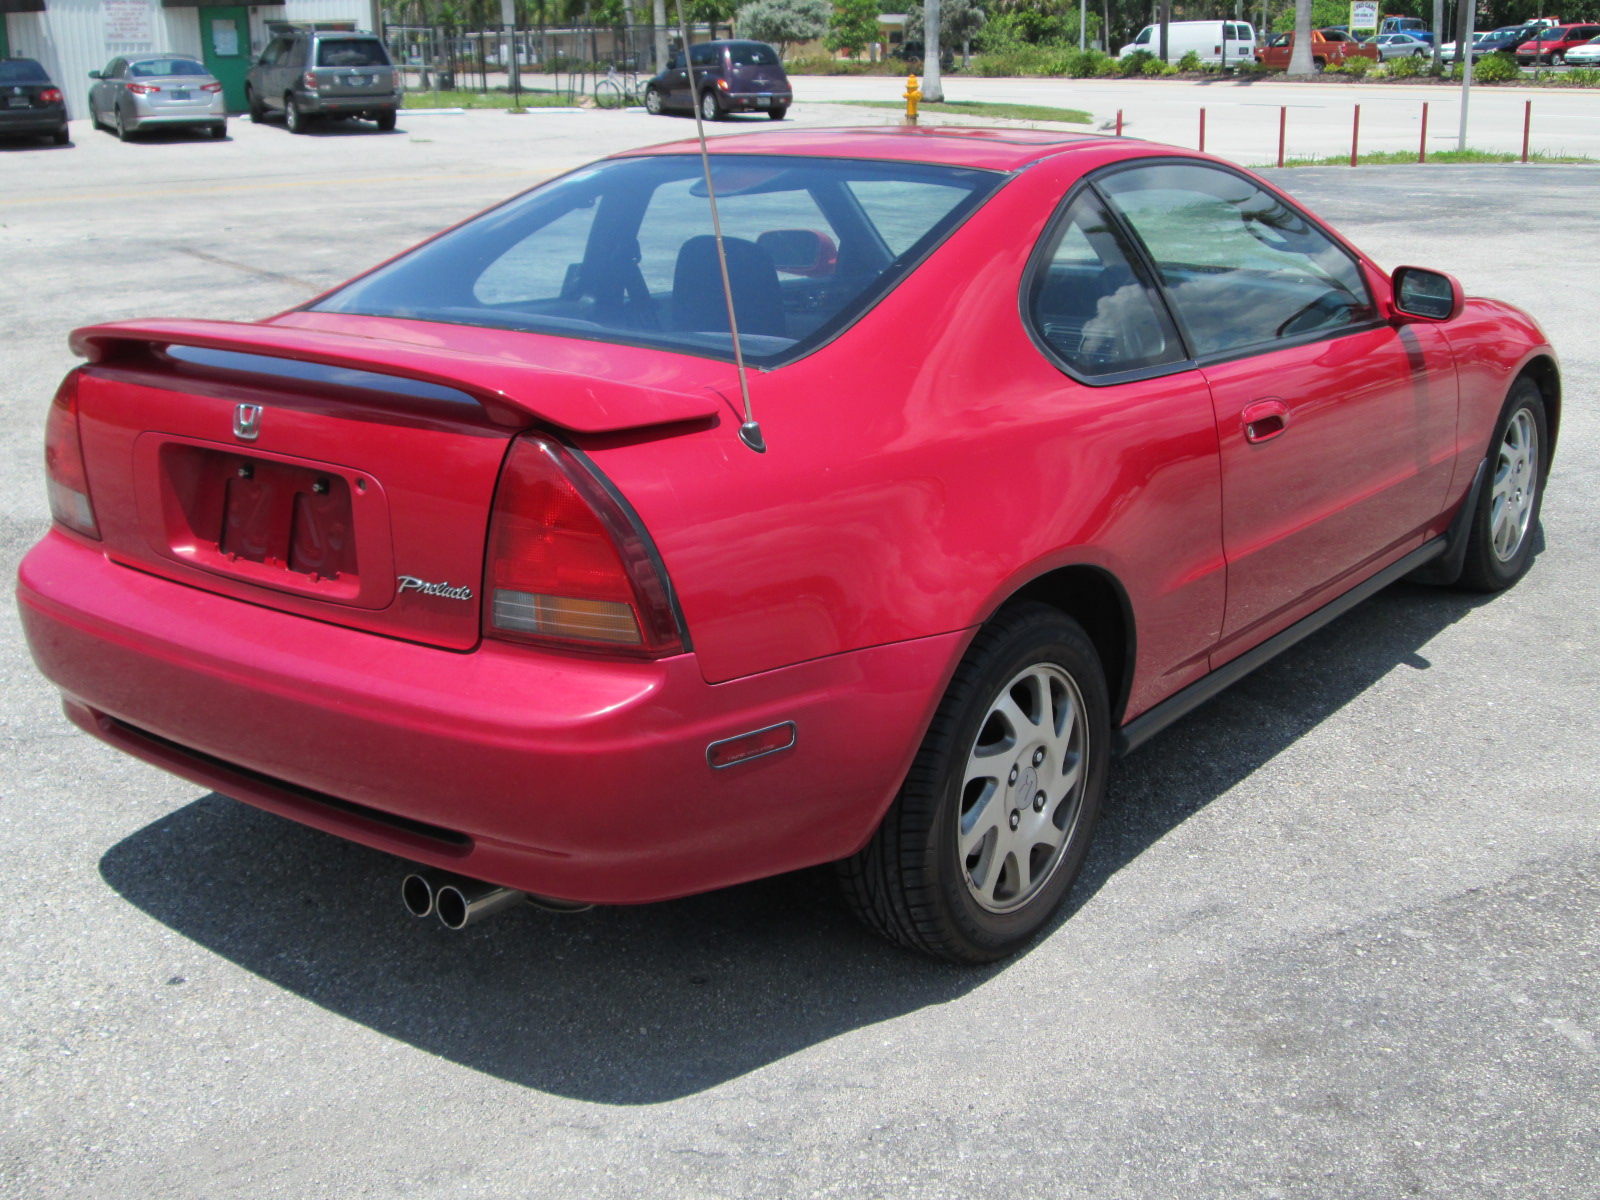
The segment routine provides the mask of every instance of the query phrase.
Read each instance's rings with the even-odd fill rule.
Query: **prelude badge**
[[[421,594],[456,600],[471,600],[474,594],[471,588],[466,586],[452,586],[448,582],[434,583],[425,581],[409,575],[399,575],[397,579],[399,595],[411,590]]]
[[[263,410],[261,405],[242,403],[236,407],[233,422],[233,431],[236,437],[242,440],[252,441],[258,438]]]

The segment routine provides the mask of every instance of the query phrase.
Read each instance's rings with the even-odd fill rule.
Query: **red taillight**
[[[201,90],[211,93],[220,93],[223,89],[223,84],[216,81],[212,81],[201,85]]]
[[[303,86],[309,90],[317,90],[319,86],[319,82],[317,76],[312,72],[306,72],[303,77]]]
[[[514,440],[499,481],[491,523],[485,584],[484,629],[485,636],[610,648],[659,656],[683,652],[685,646],[665,577],[642,530],[578,457],[557,443],[531,434]]]
[[[51,87],[43,90],[40,94],[40,99],[46,103],[60,103],[63,99],[63,93],[58,89]]]
[[[79,533],[98,539],[99,535],[83,461],[77,409],[77,373],[69,374],[58,389],[48,413],[45,436],[45,452],[48,494],[52,515],[57,522]]]
[[[724,78],[718,78],[716,81],[717,87],[726,93],[729,89],[728,81]]]
[[[129,91],[139,95],[158,93],[160,90],[159,85],[131,83],[127,83],[127,87]]]

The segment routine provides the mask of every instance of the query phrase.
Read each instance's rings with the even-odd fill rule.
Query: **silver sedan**
[[[110,127],[123,142],[139,131],[155,127],[188,126],[205,127],[215,139],[226,137],[226,112],[223,87],[198,60],[177,54],[112,59],[105,69],[88,73],[96,80],[89,97],[90,120],[96,128]]]

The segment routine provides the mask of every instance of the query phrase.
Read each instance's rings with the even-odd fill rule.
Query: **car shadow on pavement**
[[[211,794],[134,833],[102,856],[101,875],[122,897],[184,937],[315,1004],[435,1055],[514,1083],[577,1099],[612,1104],[652,1104],[699,1092],[843,1033],[965,995],[1006,968],[971,969],[930,962],[883,943],[855,924],[822,868],[664,904],[555,915],[525,905],[459,934],[406,915],[398,898],[403,865],[395,859]],[[1249,677],[1114,768],[1110,799],[1091,855],[1067,907],[1082,908],[1117,870],[1390,672],[1428,667],[1418,649],[1487,598],[1402,584],[1386,590]]]

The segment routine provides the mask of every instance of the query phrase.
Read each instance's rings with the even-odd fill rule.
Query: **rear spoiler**
[[[202,320],[156,320],[108,323],[80,328],[69,335],[72,352],[97,365],[175,345],[280,358],[415,380],[463,392],[479,402],[492,422],[514,428],[525,426],[531,417],[577,433],[602,433],[711,419],[725,410],[715,394],[696,395],[589,377],[480,355],[415,344],[279,326]]]

